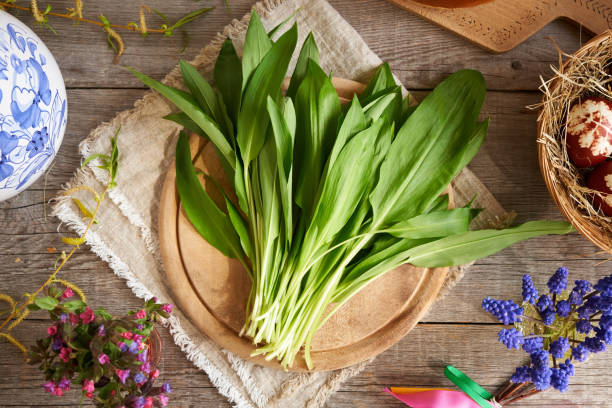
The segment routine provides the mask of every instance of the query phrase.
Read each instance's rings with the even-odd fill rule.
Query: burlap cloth
[[[160,192],[167,168],[172,161],[179,128],[172,123],[161,118],[174,108],[157,94],[148,93],[130,110],[119,113],[110,123],[100,124],[80,145],[81,154],[86,157],[94,153],[108,152],[110,138],[121,125],[119,141],[120,162],[116,188],[111,191],[98,216],[99,222],[87,236],[87,243],[93,251],[106,261],[118,276],[126,279],[128,285],[139,298],[157,296],[161,301],[174,303],[171,292],[164,282],[164,273],[158,251],[157,217]],[[193,326],[180,310],[176,310],[167,325],[176,343],[196,366],[205,371],[219,391],[237,407],[281,406],[286,407],[321,407],[342,382],[361,371],[368,362],[341,370],[310,374],[293,374],[257,366],[221,349]],[[314,33],[320,51],[322,67],[337,76],[365,82],[382,62],[368,47],[355,30],[324,0],[267,0],[254,5],[266,28],[270,29],[300,9],[295,18],[298,22],[301,41],[310,30]],[[456,200],[460,205],[477,195],[477,204],[487,210],[475,220],[477,227],[503,222],[508,216],[490,193],[469,170],[464,170],[453,183]],[[240,51],[247,26],[249,15],[239,21],[235,20],[191,61],[205,76],[210,77],[215,60],[224,39],[229,35]],[[77,232],[83,232],[85,224],[71,200],[61,196],[54,207],[55,214]],[[88,184],[100,191],[106,180],[106,173],[96,168],[95,161],[84,169],[79,169],[67,188]],[[164,80],[174,86],[182,86],[178,69],[174,69]],[[456,268],[451,274],[446,285],[447,289],[461,278],[465,268]],[[81,199],[91,202],[91,198],[83,195]]]

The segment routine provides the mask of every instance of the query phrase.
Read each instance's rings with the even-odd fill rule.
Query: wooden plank
[[[494,55],[445,30],[383,0],[331,0],[331,4],[352,24],[368,44],[384,60],[389,61],[393,70],[405,85],[411,88],[426,89],[432,88],[444,77],[461,68],[477,68],[484,73],[489,88],[497,90],[535,90],[540,84],[539,75],[550,75],[549,65],[557,62],[557,53],[548,37],[556,41],[563,50],[573,52],[580,46],[580,29],[565,21],[553,22],[515,49],[505,54]],[[74,27],[70,22],[51,18],[52,25],[60,34],[55,36],[42,27],[35,26],[31,17],[22,12],[19,16],[41,36],[57,59],[68,87],[133,87],[142,88],[142,84],[123,68],[112,64],[113,52],[107,46],[104,34],[99,27],[83,24]],[[179,53],[183,45],[181,34],[168,38],[151,35],[146,39],[135,33],[125,33],[126,52],[119,63],[137,68],[159,79],[176,65],[178,58],[190,59],[234,18],[241,18],[249,9],[252,2],[233,0],[229,11],[224,8],[221,0],[207,3],[217,7],[214,11],[186,27],[189,37],[189,44],[184,53]],[[138,3],[126,5],[119,1],[91,2],[85,2],[85,15],[96,16],[102,13],[112,22],[123,23],[137,19]],[[148,0],[148,5],[164,12],[173,21],[188,11],[206,5],[187,0],[168,1],[160,0]],[[72,6],[72,1],[63,0],[52,3],[55,10]],[[152,14],[149,26],[159,25],[160,20]],[[588,34],[582,34],[582,40],[586,41]]]

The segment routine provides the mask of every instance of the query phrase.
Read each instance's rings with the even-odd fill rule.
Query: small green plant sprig
[[[174,35],[175,31],[186,24],[195,20],[216,7],[205,7],[194,10],[183,16],[173,23],[162,13],[145,5],[140,5],[138,22],[130,21],[127,25],[113,24],[101,13],[98,17],[99,21],[83,17],[83,11],[84,5],[82,0],[74,0],[75,7],[69,8],[63,13],[53,12],[51,6],[47,5],[43,11],[39,8],[37,0],[30,0],[30,7],[26,7],[17,5],[15,0],[0,1],[0,8],[9,8],[26,11],[30,12],[37,23],[44,26],[57,35],[55,30],[49,23],[49,16],[61,18],[70,19],[77,23],[81,22],[96,25],[102,28],[107,35],[107,41],[109,45],[115,52],[114,64],[118,63],[118,60],[124,52],[125,47],[123,39],[117,30],[125,30],[139,33],[145,37],[151,34],[160,34],[168,37]],[[153,12],[164,21],[158,28],[150,28],[147,24],[146,14]],[[186,42],[183,51],[187,45]]]
[[[96,204],[92,211],[76,198],[72,198],[79,209],[84,219],[89,221],[82,235],[76,237],[62,236],[61,241],[71,247],[69,251],[62,251],[56,262],[55,270],[40,287],[32,293],[25,293],[21,302],[7,294],[0,293],[0,303],[8,304],[8,309],[0,310],[0,337],[6,340],[23,352],[27,360],[27,348],[11,334],[12,330],[22,322],[28,315],[32,311],[43,309],[50,310],[57,306],[58,300],[53,296],[57,290],[56,286],[59,285],[71,290],[80,297],[80,302],[86,303],[87,299],[82,290],[72,283],[57,277],[59,273],[68,261],[86,240],[86,236],[93,224],[97,223],[96,216],[106,196],[107,192],[116,186],[119,154],[117,140],[120,128],[111,139],[111,155],[101,154],[96,154],[88,158],[83,162],[82,166],[95,159],[99,159],[102,163],[98,167],[108,172],[108,181],[101,193],[86,185],[74,187],[64,192],[63,196],[71,196],[78,191],[85,191],[91,194]]]

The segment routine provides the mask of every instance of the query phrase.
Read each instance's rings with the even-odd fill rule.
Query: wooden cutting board
[[[222,347],[244,358],[266,366],[282,369],[277,360],[267,361],[261,356],[249,357],[256,348],[249,339],[238,335],[245,320],[245,308],[251,284],[246,272],[238,262],[227,258],[203,239],[192,226],[181,208],[176,189],[176,174],[174,163],[169,169],[161,195],[159,218],[160,249],[167,279],[178,307],[201,331]],[[330,370],[346,367],[369,359],[384,351],[402,338],[413,328],[435,300],[448,274],[448,268],[427,269],[404,265],[384,275],[370,284],[339,309],[317,332],[312,345],[312,357],[315,371]],[[195,166],[214,176],[225,191],[231,191],[230,183],[223,177],[223,170],[212,145],[196,135],[191,135],[190,144]],[[341,99],[348,100],[354,92],[363,90],[364,85],[346,80],[333,80]],[[201,180],[217,204],[223,205],[223,199],[216,189]],[[303,357],[299,356],[290,371],[305,371],[306,367]]]
[[[569,18],[593,33],[598,34],[612,27],[612,0],[498,0],[468,8],[442,8],[425,5],[413,0],[389,0],[395,4],[427,19],[464,37],[474,43],[494,52],[505,52],[517,46],[550,22],[560,17]]]

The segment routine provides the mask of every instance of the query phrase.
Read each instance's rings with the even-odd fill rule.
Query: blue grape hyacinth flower
[[[504,324],[513,326],[499,331],[497,339],[509,349],[521,349],[529,355],[529,363],[517,367],[510,379],[515,389],[523,384],[532,384],[537,390],[542,391],[551,387],[562,392],[569,390],[570,379],[575,373],[574,363],[584,362],[590,355],[606,351],[606,345],[612,345],[612,275],[599,279],[595,285],[586,280],[576,280],[574,287],[568,288],[569,270],[561,266],[553,274],[547,282],[548,293],[539,292],[530,275],[523,275],[521,288],[522,304],[518,304],[511,300],[497,300],[490,297],[483,299],[482,308]]]
[[[569,272],[567,268],[563,267],[557,268],[557,270],[549,280],[547,284],[551,294],[559,295],[566,289]]]
[[[516,329],[512,328],[513,329],[503,329],[498,333],[498,337],[499,341],[503,344],[509,349],[520,349],[520,348],[524,341],[523,337],[520,331]]]
[[[523,301],[528,303],[533,304],[537,301],[538,297],[538,290],[534,285],[531,276],[527,274],[524,274],[522,282],[522,293]]]
[[[498,300],[488,297],[482,300],[482,308],[486,311],[492,314],[501,322],[506,325],[512,324],[516,322],[520,322],[523,309],[511,300]]]

